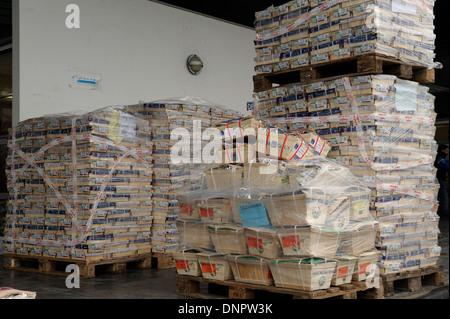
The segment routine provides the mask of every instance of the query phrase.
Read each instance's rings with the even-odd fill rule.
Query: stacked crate
[[[271,123],[286,126],[313,130],[330,144],[331,149],[327,156],[347,168],[366,185],[372,189],[371,199],[371,211],[373,216],[380,224],[376,244],[381,253],[380,266],[381,274],[423,268],[436,263],[441,250],[437,243],[438,228],[437,197],[439,186],[435,178],[434,159],[436,155],[436,143],[434,139],[436,114],[434,110],[434,97],[428,93],[428,88],[411,81],[404,80],[388,75],[372,75],[330,79],[301,85],[303,95],[296,94],[297,101],[302,101],[302,110],[291,108],[293,96],[288,94],[293,85],[277,87],[276,92],[286,92],[273,102],[283,105],[285,100],[287,105],[285,113],[279,117],[270,117]],[[265,96],[272,93],[275,89],[264,92],[258,92],[258,96]]]
[[[368,53],[375,53],[402,60],[419,65],[430,66],[434,65],[435,36],[433,23],[434,19],[433,11],[434,0],[422,1],[414,3],[398,0],[332,0],[328,1],[312,0],[295,0],[276,7],[271,6],[265,10],[256,12],[255,28],[257,33],[257,39],[254,43],[256,52],[255,65],[255,70],[257,74],[269,73],[322,63],[339,60]]]
[[[201,138],[205,129],[212,127],[212,123],[216,121],[222,121],[226,118],[234,118],[242,115],[238,112],[204,102],[197,104],[191,101],[183,100],[167,100],[158,102],[142,103],[135,107],[137,116],[148,120],[151,126],[154,146],[153,153],[154,160],[153,165],[154,174],[153,185],[154,190],[153,194],[154,208],[153,212],[152,245],[153,252],[166,253],[171,253],[179,248],[179,237],[176,222],[180,213],[180,206],[178,200],[178,194],[200,189],[203,184],[203,171],[210,165],[203,161],[202,151],[206,141]],[[187,153],[171,155],[174,147],[184,148]]]
[[[225,141],[250,153],[243,153],[233,158],[245,160],[215,166],[205,172],[206,190],[184,194],[180,198],[183,209],[177,222],[180,232],[181,250],[175,254],[178,273],[222,280],[233,279],[243,282],[311,291],[329,288],[331,284],[338,285],[351,281],[354,275],[357,281],[365,280],[369,270],[368,265],[375,264],[378,254],[375,249],[375,237],[378,226],[369,211],[370,189],[353,185],[350,171],[323,158],[329,149],[323,146],[315,148],[315,141],[304,142],[313,135],[299,135],[294,132],[285,132],[249,117],[217,124]],[[255,134],[256,146],[252,141],[251,131]],[[275,153],[269,151],[264,145],[275,149]],[[277,132],[278,136],[270,140],[269,133],[273,137]],[[301,148],[302,142],[306,145],[305,149]]]
[[[151,254],[150,234],[152,222],[152,144],[148,121],[134,117],[123,108],[106,108],[91,113],[80,115],[59,115],[42,117],[21,122],[12,130],[8,140],[9,148],[7,163],[8,188],[10,193],[5,234],[5,253],[21,256],[42,256],[48,258],[61,258],[69,260],[107,260],[122,257],[133,257]]]

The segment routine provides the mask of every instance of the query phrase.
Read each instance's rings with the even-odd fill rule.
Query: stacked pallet
[[[369,189],[351,184],[353,175],[345,168],[320,157],[326,156],[327,150],[320,155],[317,149],[324,150],[323,146],[314,150],[315,141],[308,144],[300,134],[285,132],[250,118],[226,122],[222,132],[225,140],[232,139],[234,144],[251,150],[245,159],[253,159],[252,152],[256,152],[256,160],[247,161],[242,164],[223,164],[205,171],[206,191],[183,194],[179,199],[183,207],[178,224],[182,249],[175,256],[178,273],[218,280],[233,280],[240,282],[311,291],[326,289],[333,285],[365,280],[370,272],[370,265],[375,265],[378,253],[374,248],[378,224],[369,212]],[[256,145],[252,146],[249,127],[254,127]],[[232,136],[233,129],[244,132],[241,136]],[[290,135],[298,139],[297,143],[289,140]],[[268,147],[274,147],[276,152],[269,152]],[[303,151],[302,143],[308,146]]]
[[[185,100],[168,100],[145,103],[135,106],[134,114],[140,118],[147,119],[150,123],[153,139],[153,169],[154,173],[153,186],[153,197],[154,207],[153,211],[152,246],[153,252],[170,254],[179,248],[179,237],[176,222],[180,214],[180,206],[178,200],[179,194],[200,189],[203,184],[203,171],[211,165],[203,161],[202,151],[207,142],[201,138],[204,130],[211,127],[213,122],[222,121],[226,118],[234,118],[242,114],[224,108],[202,100],[183,99]]]
[[[150,233],[152,222],[152,146],[148,121],[138,119],[122,108],[106,108],[91,113],[80,115],[59,115],[36,118],[21,122],[11,130],[8,141],[7,172],[9,196],[5,237],[5,253],[12,256],[37,257],[78,261],[110,260],[121,257],[133,257],[151,254]]]
[[[366,186],[371,188],[371,213],[380,224],[376,245],[381,253],[379,265],[382,274],[417,269],[436,264],[440,251],[437,241],[438,232],[437,195],[439,186],[436,181],[433,164],[436,153],[436,143],[434,139],[436,113],[434,111],[434,97],[428,93],[428,88],[411,81],[404,80],[388,75],[370,75],[345,78],[335,78],[302,85],[303,95],[297,93],[298,103],[303,103],[303,109],[292,107],[292,98],[289,94],[290,86],[281,86],[272,90],[258,93],[259,96],[270,95],[275,90],[280,94],[275,102],[281,104],[286,100],[286,110],[281,117],[271,117],[271,123],[286,126],[313,130],[331,145],[329,158],[347,167]]]
[[[427,67],[434,65],[435,36],[433,23],[434,17],[433,12],[434,0],[415,2],[396,0],[295,0],[276,7],[271,6],[265,10],[256,12],[255,27],[258,39],[254,41],[256,51],[255,70],[257,74],[270,73],[339,60],[368,53],[375,53]]]

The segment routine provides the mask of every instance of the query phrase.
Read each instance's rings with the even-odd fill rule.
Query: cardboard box
[[[334,259],[336,262],[336,266],[331,283],[334,286],[338,286],[342,284],[351,283],[354,271],[357,258],[352,256],[340,256]]]
[[[314,257],[331,258],[335,256],[340,243],[341,233],[325,227],[313,226],[298,227],[293,226],[289,227],[281,228],[277,230],[283,252],[285,256],[305,256]]]
[[[245,233],[248,249],[248,251],[251,255],[269,259],[277,258],[282,256],[282,251],[278,236],[275,230],[260,228],[245,228]]]
[[[231,267],[234,277],[237,282],[241,282],[254,284],[267,285],[273,285],[273,278],[269,268],[269,262],[271,261],[262,258],[253,256],[237,255],[229,255],[226,257]]]
[[[225,198],[207,198],[197,203],[200,216],[200,218],[203,223],[214,224],[221,224],[233,222],[233,218],[230,204],[230,200]]]
[[[227,259],[226,260],[226,255],[214,253],[199,253],[197,255],[198,261],[200,265],[203,277],[207,279],[222,280],[222,281],[229,280],[234,278],[232,270],[230,265]]]
[[[177,272],[179,275],[198,276],[202,276],[202,272],[197,256],[199,250],[189,249],[185,250],[181,250],[173,253],[173,259],[174,257]]]
[[[193,221],[185,221],[177,220],[176,224],[179,232],[180,243],[182,247],[194,248],[203,249],[214,249],[214,246],[210,234],[208,230],[208,225]]]
[[[274,279],[275,286],[283,288],[296,289],[310,291],[325,289],[330,287],[333,274],[336,266],[336,262],[328,261],[318,258],[307,258],[303,259],[293,258],[285,258],[279,259],[271,260],[269,266]]]
[[[379,254],[377,251],[370,251],[372,252],[368,252],[360,254],[355,266],[355,272],[353,275],[352,280],[357,281],[363,281],[367,279],[367,278],[371,273],[373,268],[377,267],[377,262]]]
[[[208,225],[208,230],[215,249],[217,252],[227,254],[248,254],[247,244],[243,227],[236,226],[232,224],[227,225]]]

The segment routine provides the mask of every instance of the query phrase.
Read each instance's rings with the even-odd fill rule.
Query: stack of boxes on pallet
[[[101,110],[82,115],[57,115],[31,119],[19,123],[10,133],[8,141],[9,147],[6,170],[8,181],[9,196],[5,234],[5,253],[31,257],[62,258],[69,260],[100,260],[147,255],[151,254],[150,235],[152,220],[152,147],[151,134],[148,121],[136,118],[122,108],[106,108]]]
[[[374,248],[378,225],[369,212],[370,189],[353,184],[354,177],[349,170],[325,159],[329,148],[316,142],[316,135],[282,131],[250,117],[219,124],[224,140],[237,149],[242,148],[249,152],[243,164],[222,164],[205,171],[206,190],[180,195],[180,202],[183,208],[178,221],[182,250],[174,254],[178,273],[182,275],[202,276],[209,279],[224,280],[232,279],[241,282],[311,291],[329,288],[333,285],[365,280],[371,271],[369,266],[376,264],[378,253]],[[248,132],[249,127],[253,128],[254,136]]]
[[[179,248],[179,237],[176,222],[180,214],[180,206],[177,198],[180,193],[192,191],[201,188],[203,181],[203,172],[209,165],[204,162],[202,158],[203,145],[207,142],[201,138],[204,130],[211,127],[213,122],[240,116],[238,112],[221,107],[205,101],[177,100],[158,101],[134,106],[134,114],[138,117],[148,120],[150,124],[153,138],[153,169],[154,173],[153,184],[153,225],[151,238],[152,242],[152,252],[157,253],[171,253]]]
[[[381,274],[422,268],[436,264],[441,249],[437,244],[438,228],[437,201],[438,185],[433,165],[437,147],[434,139],[436,114],[434,110],[434,97],[428,93],[428,88],[419,84],[388,75],[351,76],[346,87],[344,78],[326,80],[304,85],[303,89],[306,97],[305,108],[301,111],[290,112],[279,117],[272,117],[270,121],[289,128],[311,129],[328,142],[331,147],[328,157],[334,161],[349,168],[352,173],[372,189],[371,200],[371,210],[373,217],[381,224],[377,239],[377,247],[381,253],[380,268]],[[276,88],[278,92],[288,92],[289,86]],[[288,94],[277,97],[281,99],[289,99]],[[319,100],[314,99],[314,94],[320,95]],[[321,90],[313,93],[312,88]],[[320,110],[315,111],[320,104]]]
[[[367,53],[376,53],[426,66],[433,65],[435,36],[433,23],[434,19],[433,11],[434,0],[421,1],[412,3],[400,0],[298,0],[289,2],[277,7],[270,7],[265,10],[256,12],[255,28],[257,32],[257,40],[255,40],[256,62],[255,70],[257,74],[274,72],[342,59]]]

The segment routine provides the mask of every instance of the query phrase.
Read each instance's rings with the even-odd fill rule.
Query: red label
[[[348,273],[348,269],[349,267],[347,266],[343,266],[345,267],[340,267],[338,270],[338,275],[337,277],[338,279],[346,277]]]
[[[281,239],[283,248],[284,247],[300,247],[300,243],[299,236],[297,235],[291,235],[289,236],[283,236]]]
[[[180,212],[181,214],[185,214],[192,215],[193,213],[193,206],[188,204],[181,204],[180,207]]]
[[[214,215],[214,209],[212,208],[207,208],[209,209],[204,208],[200,208],[200,213],[201,217],[213,217]]]
[[[367,269],[368,266],[371,265],[371,262],[366,262],[368,263],[361,264],[359,274],[365,274],[366,272],[370,272]]]
[[[190,270],[188,261],[182,260],[176,260],[176,269],[185,270]]]
[[[260,249],[263,249],[263,243],[261,238],[249,237],[247,237],[247,243],[248,247]]]
[[[216,274],[216,266],[215,264],[207,263],[201,263],[201,268],[203,273]]]

